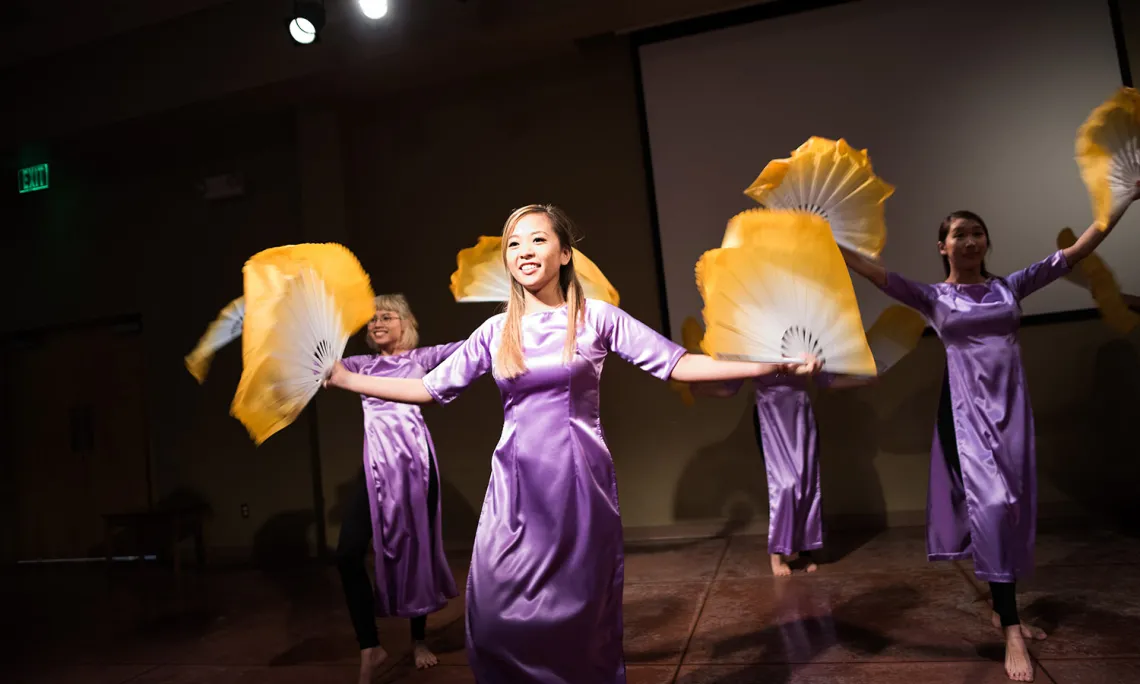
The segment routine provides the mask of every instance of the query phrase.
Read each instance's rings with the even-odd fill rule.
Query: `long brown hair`
[[[980,216],[972,211],[964,210],[959,210],[951,213],[944,219],[940,225],[937,238],[940,243],[945,243],[954,220],[967,220],[978,224],[986,237],[988,252],[992,245],[988,228]],[[948,256],[941,255],[946,275],[949,276],[951,271]],[[981,264],[981,274],[988,279],[992,275],[987,271],[983,257]]]
[[[585,319],[585,298],[583,289],[575,269],[573,257],[574,227],[569,217],[560,209],[552,205],[531,204],[517,209],[506,219],[502,235],[502,255],[504,266],[510,274],[507,252],[509,238],[519,221],[528,214],[541,213],[547,217],[558,240],[560,248],[571,252],[570,260],[559,270],[559,285],[567,307],[567,329],[563,357],[564,362],[569,362],[575,353],[578,327]],[[506,316],[494,365],[496,374],[504,378],[515,378],[527,371],[522,341],[522,318],[525,307],[525,289],[512,275],[509,298],[506,304]]]

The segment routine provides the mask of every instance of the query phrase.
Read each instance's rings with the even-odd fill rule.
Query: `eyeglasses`
[[[400,320],[400,316],[396,315],[389,314],[385,314],[377,317],[373,317],[372,321],[374,322],[388,324],[392,323],[394,321]]]

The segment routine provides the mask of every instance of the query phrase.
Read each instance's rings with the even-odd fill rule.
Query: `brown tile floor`
[[[996,683],[1004,681],[999,633],[987,624],[986,587],[973,578],[968,564],[925,563],[922,530],[903,528],[872,535],[832,535],[827,560],[816,574],[777,579],[769,574],[764,539],[749,537],[642,545],[628,549],[625,601],[626,652],[630,684],[875,683],[911,682]],[[215,570],[188,579],[180,595],[160,568],[135,569],[52,566],[10,572],[3,580],[0,651],[0,682],[39,684],[314,684],[355,682],[357,654],[335,572],[317,567],[274,570]],[[1037,574],[1020,591],[1023,617],[1050,630],[1049,640],[1033,645],[1039,682],[1078,683],[1140,682],[1140,538],[1078,525],[1039,533]],[[474,681],[465,663],[461,598],[429,619],[429,637],[443,664],[427,672],[411,672],[406,658],[410,644],[406,621],[381,620],[381,639],[394,656],[383,682],[438,684]],[[467,568],[461,559],[454,564],[460,587]]]

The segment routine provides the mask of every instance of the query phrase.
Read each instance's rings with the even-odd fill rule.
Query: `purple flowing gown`
[[[799,552],[819,549],[823,546],[822,532],[819,457],[816,421],[808,391],[811,381],[805,377],[754,377],[755,408],[759,422],[762,447],[767,478],[769,509],[768,553],[789,555]],[[828,375],[820,374],[816,379],[817,384],[826,385]],[[734,392],[741,386],[742,381],[726,384]]]
[[[1019,301],[1070,271],[1061,250],[1049,257],[1004,278],[992,277],[982,284],[918,284],[890,272],[883,292],[923,314],[945,344],[954,433],[960,464],[960,478],[945,456],[936,427],[933,441],[929,487],[927,541],[930,560],[974,559],[976,576],[988,582],[1013,582],[1032,573],[1036,523],[1036,473],[1033,418],[1017,335],[1021,316]]]
[[[442,549],[441,508],[438,496],[434,516],[427,515],[430,459],[434,458],[434,446],[419,407],[362,396],[365,438],[363,459],[371,513],[375,562],[375,609],[378,616],[418,617],[437,611],[459,594]],[[400,378],[421,378],[464,344],[456,343],[420,348],[393,355],[365,355],[345,358],[342,362],[347,370],[365,375]],[[434,528],[429,530],[433,516]]]
[[[504,428],[492,459],[490,480],[477,528],[466,593],[467,651],[476,680],[483,684],[620,684],[626,682],[622,643],[623,539],[613,463],[599,421],[599,379],[608,351],[665,381],[686,351],[614,306],[587,299],[584,324],[578,329],[576,354],[568,365],[562,359],[567,326],[567,307],[527,314],[522,319],[522,340],[528,371],[515,379],[494,378],[503,398]],[[459,350],[424,378],[425,387],[438,403],[448,403],[476,379],[492,369],[505,317],[501,314],[486,321]]]
[[[756,409],[759,421],[767,477],[770,514],[768,545],[769,553],[789,554],[818,549],[822,546],[819,455],[816,421],[808,392],[809,380],[801,377],[783,378],[754,378]]]

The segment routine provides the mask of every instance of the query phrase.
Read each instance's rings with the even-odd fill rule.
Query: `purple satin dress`
[[[822,535],[819,454],[816,421],[808,392],[810,380],[801,377],[779,378],[754,378],[756,409],[759,421],[767,477],[770,515],[768,543],[769,553],[790,554],[822,548]]]
[[[419,407],[362,396],[365,438],[363,459],[371,512],[375,561],[375,580],[376,615],[380,616],[417,617],[437,611],[458,593],[442,547],[440,503],[437,496],[433,530],[428,513],[429,459],[434,458],[434,446]],[[365,375],[402,378],[421,378],[464,344],[457,343],[419,348],[395,355],[365,355],[345,358],[342,362],[347,370]]]
[[[769,507],[768,553],[789,555],[799,552],[819,549],[823,546],[822,531],[819,458],[816,420],[808,391],[811,380],[801,377],[762,376],[753,379],[755,402],[767,479]],[[816,377],[816,383],[825,387],[830,376],[822,373]],[[734,394],[744,382],[725,383]]]
[[[933,442],[929,488],[927,541],[930,560],[974,559],[976,576],[988,582],[1012,582],[1032,573],[1036,523],[1036,472],[1033,418],[1017,335],[1021,316],[1019,301],[1070,271],[1061,250],[1049,257],[1004,278],[991,278],[984,283],[968,285],[914,283],[890,272],[883,292],[923,314],[945,344],[954,433],[961,469],[960,478],[945,457],[936,428]]]
[[[623,539],[613,462],[604,438],[599,416],[599,381],[604,361],[609,351],[664,381],[686,351],[614,306],[587,299],[584,324],[577,334],[577,353],[568,365],[562,360],[567,324],[567,307],[527,314],[522,319],[523,346],[528,371],[512,381],[494,376],[504,404],[504,428],[492,459],[490,480],[477,529],[466,594],[467,647],[470,666],[480,684],[620,684],[626,682],[622,643]],[[423,379],[434,400],[446,404],[492,367],[505,317],[501,314],[486,321],[459,350]]]

